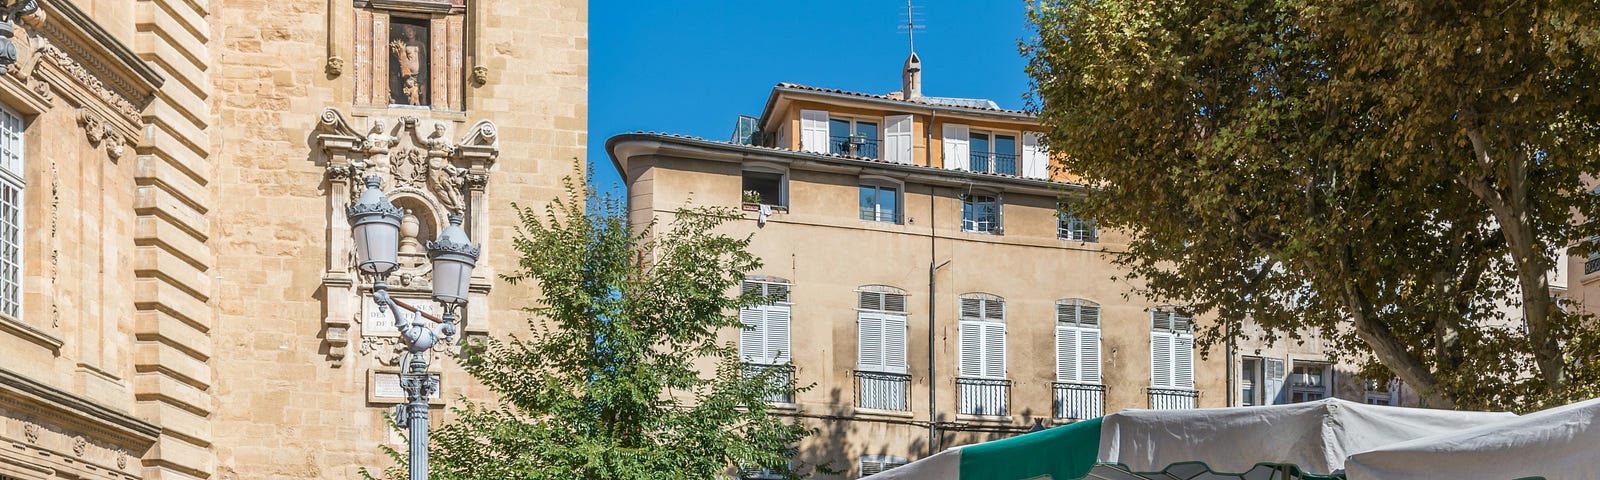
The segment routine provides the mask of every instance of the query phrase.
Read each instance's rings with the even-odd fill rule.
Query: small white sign
[[[407,396],[400,383],[400,374],[396,372],[374,372],[373,376],[372,395],[379,398],[389,398],[406,399]],[[443,388],[441,383],[441,389],[436,389],[429,398],[434,399],[440,398],[440,391]],[[439,376],[435,374],[431,374],[437,381]]]
[[[364,334],[387,336],[397,336],[398,332],[394,319],[393,314],[385,309],[380,309],[372,295],[366,295],[364,299]],[[396,298],[422,311],[434,314],[435,305],[431,300],[424,298]],[[416,314],[410,311],[401,309],[401,314],[409,316]]]

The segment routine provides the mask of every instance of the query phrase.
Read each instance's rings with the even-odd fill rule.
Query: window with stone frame
[[[14,319],[20,319],[22,312],[22,285],[23,233],[24,223],[23,208],[24,190],[23,122],[20,117],[8,109],[0,107],[0,312]]]
[[[354,65],[355,75],[355,104],[366,106],[460,111],[464,109],[464,84],[467,80],[464,59],[467,35],[466,0],[356,0]]]

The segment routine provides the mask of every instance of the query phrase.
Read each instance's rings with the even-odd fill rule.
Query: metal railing
[[[854,371],[857,403],[857,407],[869,409],[897,411],[909,411],[910,383],[911,375],[905,374],[859,371]]]
[[[860,214],[859,218],[862,220],[897,224],[901,223],[902,219],[898,212],[886,211],[863,208],[859,210]]]
[[[972,171],[1011,175],[1017,175],[1017,156],[1013,154],[988,152],[970,152],[970,164]]]
[[[1009,395],[1012,381],[1004,379],[994,379],[958,377],[956,381],[958,389],[958,413],[970,415],[1004,416],[1008,414]]]
[[[793,378],[795,369],[793,365],[786,364],[780,365],[773,365],[744,363],[744,374],[748,377],[760,376],[765,372],[770,372],[768,379],[769,383],[778,391],[769,395],[766,400],[771,403],[794,403]]]
[[[962,230],[967,232],[988,233],[1000,233],[999,221],[995,220],[962,219]],[[994,218],[992,217],[979,217],[982,218]]]
[[[876,139],[870,139],[862,137],[840,136],[830,136],[830,148],[832,153],[870,158],[874,159],[879,158],[878,152],[879,141]]]
[[[1182,389],[1156,388],[1152,387],[1148,389],[1151,410],[1172,409],[1193,409],[1199,395],[1199,391]]]
[[[1063,382],[1055,382],[1053,386],[1053,418],[1079,420],[1099,417],[1104,414],[1104,397],[1106,390],[1106,386],[1098,384],[1086,384]]]

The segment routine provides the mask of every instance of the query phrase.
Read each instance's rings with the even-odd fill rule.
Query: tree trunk
[[[1496,172],[1490,154],[1491,149],[1475,122],[1475,112],[1469,108],[1464,118],[1466,134],[1473,147],[1477,171],[1470,174],[1465,172],[1458,176],[1467,188],[1490,207],[1505,239],[1515,268],[1523,306],[1522,311],[1528,330],[1532,351],[1542,379],[1551,393],[1558,393],[1563,389],[1566,381],[1559,340],[1553,333],[1552,310],[1554,304],[1547,279],[1552,264],[1545,256],[1531,224],[1530,196],[1525,154],[1514,153],[1506,156],[1503,181],[1491,184],[1490,180]]]
[[[1441,390],[1433,373],[1424,363],[1409,352],[1401,341],[1395,337],[1386,325],[1374,318],[1372,305],[1360,290],[1356,282],[1346,280],[1342,286],[1344,303],[1350,312],[1357,337],[1371,347],[1379,362],[1393,370],[1400,379],[1418,391],[1430,406],[1449,409],[1457,408],[1453,397]],[[1343,279],[1357,278],[1351,274],[1352,254],[1347,245],[1341,253],[1338,261]]]

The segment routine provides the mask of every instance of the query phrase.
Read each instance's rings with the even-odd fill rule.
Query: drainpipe
[[[1225,323],[1225,327],[1224,331],[1226,338],[1226,350],[1225,384],[1227,389],[1226,400],[1226,407],[1230,407],[1235,406],[1235,352],[1236,348],[1231,327],[1231,323]]]
[[[931,456],[938,452],[938,422],[936,395],[936,332],[935,328],[936,298],[936,276],[938,269],[949,263],[949,261],[936,265],[937,253],[936,211],[935,207],[937,187],[930,184],[929,196],[930,214],[927,221],[929,230],[930,248],[927,329],[928,383],[928,406],[929,412],[928,449],[927,456]],[[930,120],[925,128],[925,155],[928,167],[932,167],[932,153],[931,134],[936,116],[936,111],[930,111]]]

